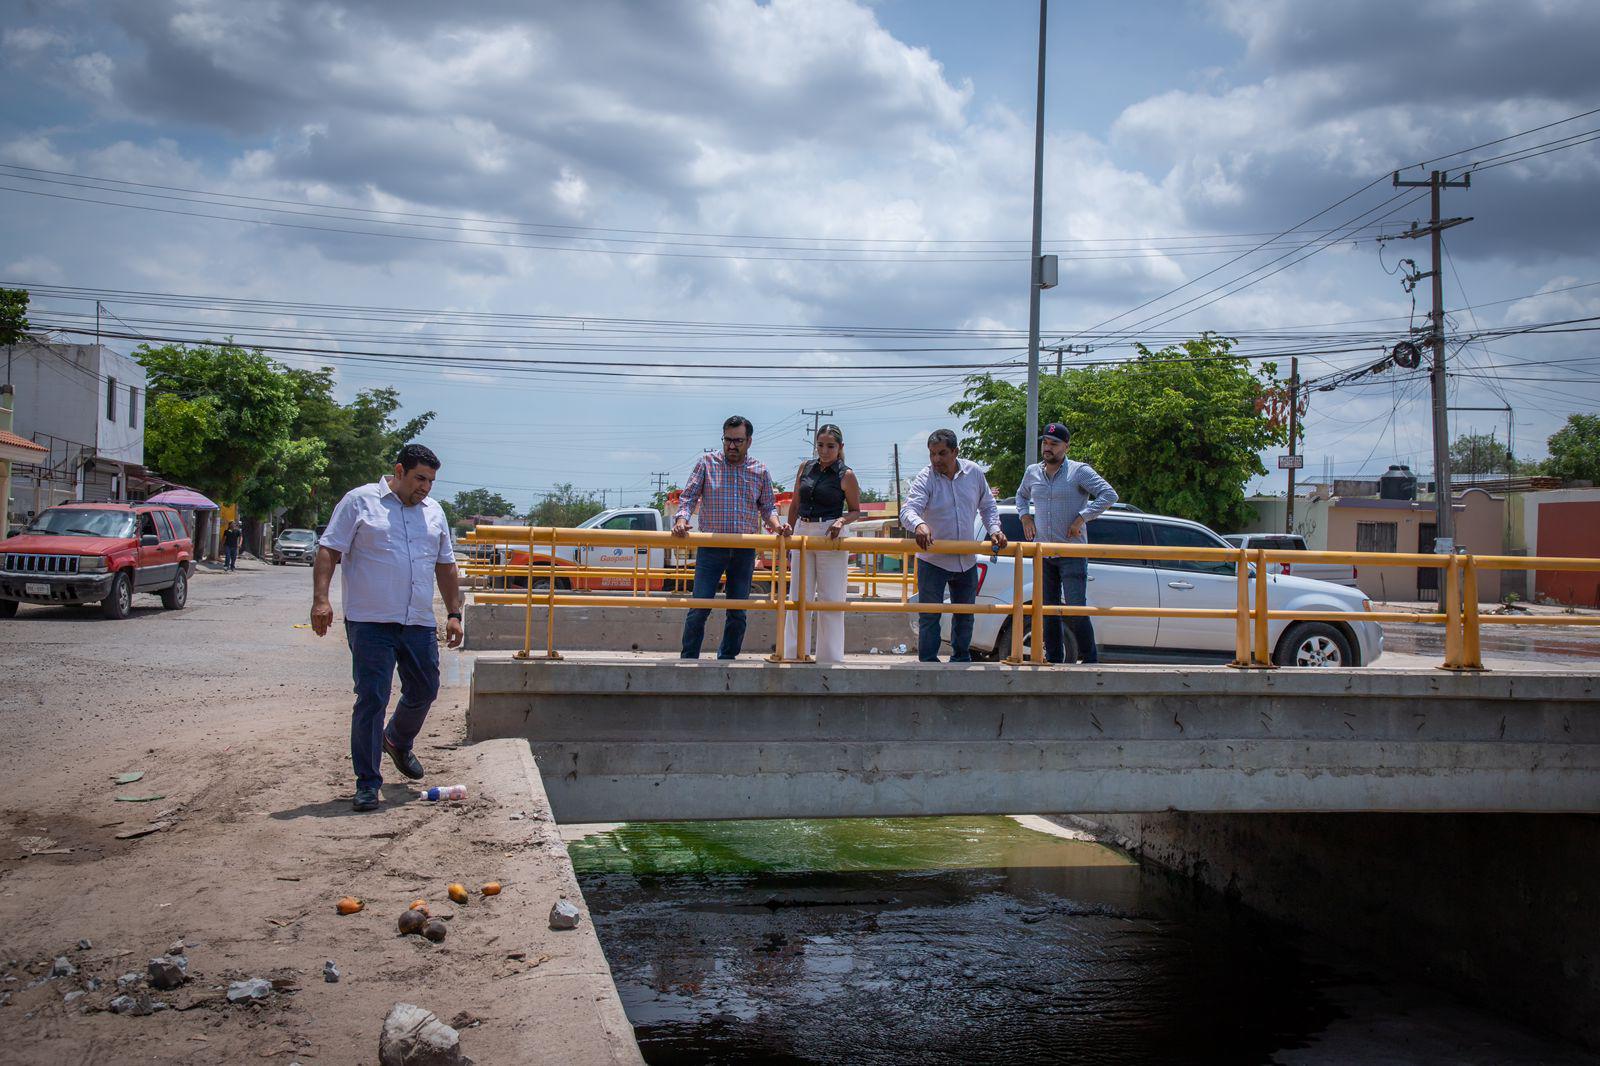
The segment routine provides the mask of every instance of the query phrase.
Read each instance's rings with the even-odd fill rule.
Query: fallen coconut
[[[398,923],[399,932],[403,935],[409,935],[422,932],[424,926],[429,920],[425,912],[415,909],[408,909],[399,916]]]
[[[421,930],[422,935],[429,940],[436,943],[442,942],[446,938],[447,932],[446,924],[441,919],[431,918],[426,921]]]

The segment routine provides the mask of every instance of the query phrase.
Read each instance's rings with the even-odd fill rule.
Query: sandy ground
[[[540,977],[579,978],[605,968],[546,928],[545,917],[566,860],[550,828],[546,841],[504,811],[517,797],[475,794],[464,803],[426,803],[386,765],[385,807],[369,815],[352,813],[348,735],[351,694],[348,654],[337,630],[319,641],[307,627],[310,570],[257,566],[234,573],[200,572],[185,610],[164,612],[155,597],[137,597],[134,618],[111,623],[89,609],[24,607],[16,619],[0,623],[0,717],[6,724],[9,786],[0,808],[0,1020],[0,1063],[375,1063],[381,1021],[396,1001],[417,1002],[450,1021],[464,1011],[506,1006],[507,981],[547,963]],[[417,746],[431,783],[473,782],[476,754],[461,744],[471,657],[443,649],[443,690]],[[143,1017],[108,1013],[119,975],[135,972],[182,940],[192,980],[176,991],[151,993],[170,1008]],[[463,1031],[462,1046],[481,1062],[541,1060],[508,1051],[524,1019],[490,1017]],[[415,897],[449,918],[450,935],[442,946],[395,934],[394,918]],[[494,898],[454,907],[445,896],[449,881],[477,887],[514,869],[524,879]],[[225,1001],[229,981],[265,976],[278,986],[265,1004],[240,1006]],[[345,918],[334,902],[346,893],[369,900],[368,910]],[[77,973],[40,981],[61,956]],[[117,835],[154,823],[165,828],[130,840]],[[325,983],[324,960],[334,961],[343,979]],[[143,770],[139,782],[118,786],[115,774]],[[117,796],[160,798],[120,803]]]

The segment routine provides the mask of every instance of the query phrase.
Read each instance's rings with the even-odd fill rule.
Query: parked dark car
[[[49,508],[37,515],[26,529],[0,543],[0,617],[15,617],[20,603],[51,605],[100,603],[105,617],[116,619],[129,617],[134,593],[159,594],[166,609],[181,609],[186,603],[188,581],[193,568],[193,544],[178,512],[160,505],[109,503],[75,503]]]

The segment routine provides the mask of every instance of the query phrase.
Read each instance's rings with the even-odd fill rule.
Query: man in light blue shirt
[[[995,551],[1006,547],[995,499],[981,467],[958,456],[958,436],[950,429],[938,429],[928,439],[930,463],[914,478],[899,517],[901,526],[914,535],[920,547],[928,550],[935,541],[974,540],[974,521],[979,515]],[[917,555],[918,603],[943,603],[948,589],[951,604],[975,603],[980,575],[975,556],[922,552]],[[919,613],[919,660],[936,663],[941,639],[940,613]],[[955,614],[951,620],[951,662],[971,662],[970,645],[974,619],[972,614]]]
[[[447,520],[439,503],[427,498],[441,463],[424,445],[408,444],[398,453],[392,474],[351,490],[341,499],[320,539],[314,570],[311,623],[316,636],[326,635],[334,619],[328,593],[334,568],[341,567],[342,606],[352,661],[356,698],[352,717],[351,750],[357,786],[353,806],[358,812],[377,809],[380,799],[382,754],[387,753],[398,770],[408,778],[421,778],[425,771],[411,749],[439,689],[439,654],[432,592],[436,583],[447,607],[446,643],[452,648],[462,644],[462,594]],[[384,721],[396,667],[401,677],[401,698],[386,728]]]
[[[1090,465],[1066,460],[1071,433],[1061,422],[1047,424],[1039,442],[1043,461],[1027,467],[1016,495],[1025,539],[1053,543],[1087,543],[1086,524],[1118,500],[1117,492]],[[1083,558],[1046,557],[1035,579],[1035,589],[1042,589],[1044,605],[1086,605],[1087,560]],[[1098,663],[1097,646],[1091,621],[1086,615],[1064,619],[1074,636],[1079,658],[1085,663]],[[1066,660],[1063,620],[1059,615],[1046,617],[1043,636],[1046,661],[1059,664]]]

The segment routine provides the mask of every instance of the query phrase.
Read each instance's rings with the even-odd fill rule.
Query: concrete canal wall
[[[1098,814],[1060,819],[1070,825],[1093,824],[1140,859],[1178,872],[1266,914],[1440,984],[1491,1010],[1600,1049],[1600,816],[1580,815],[1344,813],[1340,814],[1205,814],[1168,812],[1139,814]]]

